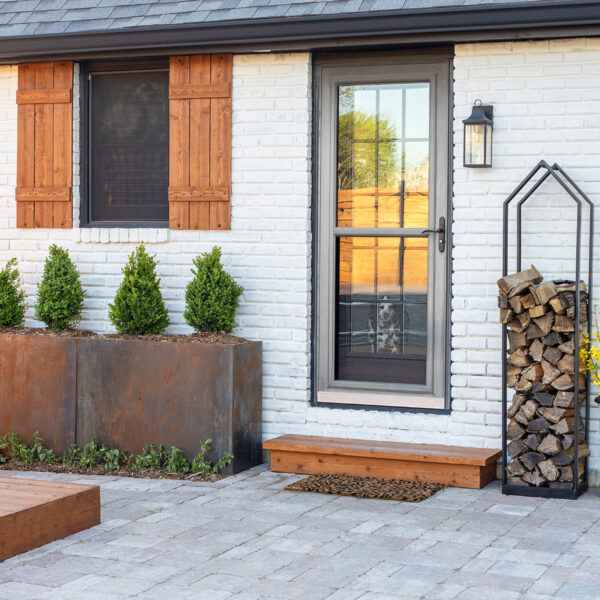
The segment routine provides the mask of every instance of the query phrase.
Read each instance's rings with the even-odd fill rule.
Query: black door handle
[[[426,229],[421,232],[422,235],[429,234],[438,234],[438,249],[441,253],[445,251],[446,237],[446,222],[444,217],[440,217],[438,225],[439,225],[438,229]]]

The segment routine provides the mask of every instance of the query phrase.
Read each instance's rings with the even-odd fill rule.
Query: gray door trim
[[[328,57],[315,63],[315,138],[314,142],[316,174],[315,181],[314,279],[315,287],[314,301],[315,327],[313,346],[314,405],[344,406],[347,396],[349,406],[364,405],[365,394],[373,393],[373,402],[366,402],[369,408],[411,407],[432,410],[448,408],[447,340],[448,336],[448,276],[450,243],[443,254],[438,251],[436,236],[429,236],[429,267],[433,281],[428,290],[428,332],[433,341],[428,345],[427,384],[423,386],[341,381],[334,379],[334,319],[335,277],[335,256],[334,231],[335,220],[337,96],[335,92],[339,84],[382,83],[428,81],[431,87],[430,188],[436,195],[429,214],[429,228],[435,229],[440,215],[445,217],[449,229],[450,125],[450,60],[445,56],[433,56],[425,55]],[[352,229],[352,235],[402,236],[415,235],[421,229],[381,229]],[[333,405],[329,402],[336,392],[342,392]],[[390,396],[378,406],[376,401],[383,396]],[[323,401],[319,402],[319,392],[324,392]]]

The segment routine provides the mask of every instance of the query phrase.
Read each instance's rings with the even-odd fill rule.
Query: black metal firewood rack
[[[514,199],[523,193],[516,206],[516,271],[521,271],[522,229],[522,207],[549,178],[555,180],[575,203],[577,216],[576,225],[575,287],[574,346],[575,365],[574,388],[574,432],[573,481],[570,487],[552,487],[509,484],[507,478],[508,453],[507,446],[507,324],[502,325],[502,493],[509,495],[514,495],[569,499],[575,499],[588,489],[588,457],[584,458],[584,474],[580,484],[578,450],[580,429],[578,416],[583,412],[585,417],[583,421],[586,442],[589,443],[590,403],[589,399],[590,379],[588,372],[586,381],[585,398],[582,405],[579,395],[579,380],[577,367],[580,347],[580,317],[581,305],[580,300],[582,227],[583,207],[589,208],[589,247],[587,294],[587,330],[591,337],[591,320],[590,301],[592,297],[593,267],[594,204],[566,172],[556,162],[551,166],[542,159],[515,189],[505,201],[503,207],[503,278],[508,274],[509,208]],[[524,192],[527,185],[533,182],[532,186]]]

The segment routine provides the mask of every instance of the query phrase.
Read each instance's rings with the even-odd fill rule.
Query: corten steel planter
[[[235,455],[231,471],[238,472],[261,463],[261,410],[262,406],[261,361],[262,343],[250,342],[234,345],[111,339],[80,339],[79,344],[77,394],[78,401],[77,430],[79,440],[89,440],[94,435],[108,446],[139,454],[145,443],[154,442],[168,448],[173,445],[181,449],[190,461],[198,451],[202,442],[210,437],[213,441],[213,457],[219,457],[229,450]]]
[[[0,334],[0,434],[13,432],[30,441],[37,430],[50,447],[63,454],[76,439],[76,339],[67,337]]]
[[[107,446],[138,454],[147,443],[179,447],[190,461],[199,450],[201,443],[210,437],[213,441],[212,459],[217,459],[230,450],[234,455],[234,462],[226,471],[236,473],[261,463],[262,377],[262,343],[246,342],[234,345],[150,340],[81,337],[69,338],[46,336],[0,334],[0,393],[3,400],[0,406],[0,428],[2,432],[13,431],[29,440],[37,429],[51,447],[62,453],[74,442],[84,446],[94,436]]]

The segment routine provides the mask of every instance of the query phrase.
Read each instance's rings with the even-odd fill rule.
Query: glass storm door
[[[448,63],[413,65],[391,64],[381,67],[321,67],[322,103],[320,133],[333,132],[328,144],[321,137],[318,291],[318,402],[443,408],[444,385],[445,291],[446,268],[445,235],[447,188],[447,87],[442,84]]]

